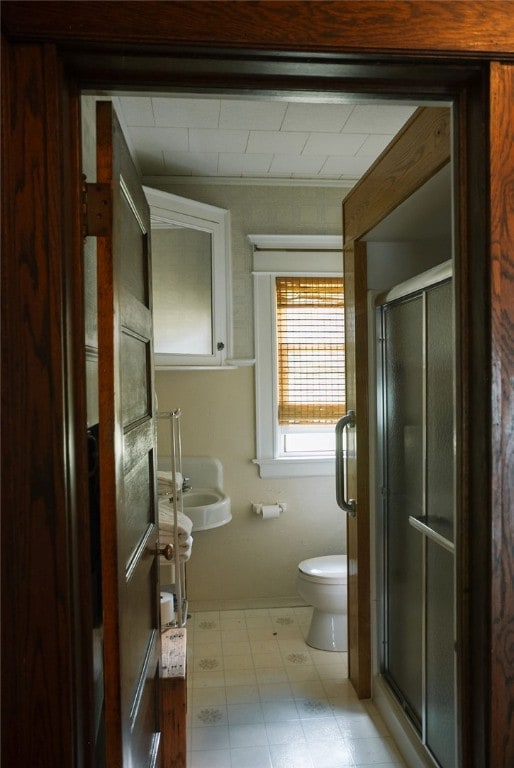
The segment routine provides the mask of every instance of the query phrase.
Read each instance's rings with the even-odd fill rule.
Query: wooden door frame
[[[348,90],[351,84],[364,93],[395,92],[458,97],[460,173],[467,192],[460,201],[459,223],[470,270],[461,276],[462,303],[474,308],[461,322],[466,380],[461,382],[463,393],[462,421],[469,433],[483,435],[466,446],[463,501],[471,509],[465,533],[461,673],[461,758],[463,765],[504,765],[514,753],[510,704],[514,699],[513,682],[505,683],[506,644],[512,624],[512,438],[514,406],[509,385],[513,364],[509,351],[514,313],[510,277],[514,210],[508,181],[514,170],[511,146],[514,33],[510,2],[479,3],[352,2],[331,3],[101,3],[92,15],[87,3],[3,3],[3,219],[3,441],[3,509],[22,512],[2,515],[3,589],[15,598],[2,606],[4,627],[9,625],[9,643],[3,645],[4,690],[9,690],[11,716],[3,722],[3,759],[45,766],[87,764],[90,657],[87,641],[88,555],[85,544],[87,483],[81,265],[79,114],[78,89],[88,86],[161,86],[280,90]],[[39,711],[29,703],[34,682],[46,678],[44,703],[56,728],[47,728]],[[201,69],[202,56],[216,63],[207,76]],[[19,666],[20,653],[32,663]]]

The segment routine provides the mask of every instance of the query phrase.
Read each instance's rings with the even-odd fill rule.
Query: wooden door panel
[[[123,686],[123,700],[125,711],[130,714],[132,729],[137,716],[138,698],[148,676],[148,670],[152,656],[152,650],[155,643],[155,612],[153,606],[153,591],[151,591],[150,579],[154,554],[146,551],[131,559],[126,570],[127,574],[127,581],[130,581],[130,603],[120,616],[120,627],[122,635],[122,648],[121,663]]]
[[[120,354],[121,360],[121,401],[122,411],[121,415],[123,427],[127,429],[140,419],[148,418],[151,411],[151,398],[147,385],[149,369],[151,362],[151,350],[148,343],[129,333],[122,334]]]
[[[131,762],[123,764],[135,768],[150,765],[159,765],[158,759],[158,747],[157,740],[152,736],[155,725],[155,702],[153,698],[158,687],[160,678],[159,665],[156,659],[152,656],[151,663],[147,664],[146,676],[142,680],[142,684],[137,693],[135,701],[137,705],[131,712],[130,724],[131,736]]]
[[[125,508],[124,529],[119,543],[120,557],[128,569],[128,565],[136,555],[143,540],[153,525],[152,516],[153,495],[149,491],[149,479],[153,469],[153,464],[145,457],[133,468],[131,472],[126,474],[125,487]]]
[[[102,552],[104,602],[109,611],[104,618],[106,640],[105,647],[106,735],[107,764],[141,768],[152,768],[160,758],[159,689],[160,642],[158,608],[157,528],[155,510],[152,333],[150,274],[149,211],[141,186],[110,102],[99,102],[97,106],[97,182],[110,187],[112,194],[112,217],[110,235],[100,238],[98,246],[99,277],[100,437],[102,540],[107,543]]]
[[[349,677],[359,697],[368,698],[371,692],[370,574],[369,501],[369,481],[368,460],[369,446],[367,332],[367,264],[365,243],[357,242],[344,248],[345,300],[345,374],[347,411],[354,410],[356,414],[356,428],[347,430],[347,496],[357,500],[356,517],[347,517],[348,599],[348,631]]]
[[[123,331],[127,333],[129,328],[133,334],[139,334],[144,341],[152,334],[152,321],[150,313],[142,302],[125,286],[122,290],[121,315],[121,323]],[[141,253],[141,258],[145,258],[145,254]]]
[[[138,220],[136,203],[129,191],[124,185],[121,190],[120,202],[122,222],[128,220],[125,226],[116,228],[117,240],[117,246],[124,255],[124,267],[122,275],[122,288],[143,307],[149,308],[149,297],[147,287],[146,253],[148,241],[147,233],[142,228],[142,223]]]

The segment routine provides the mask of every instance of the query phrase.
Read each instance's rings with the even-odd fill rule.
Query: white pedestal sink
[[[225,525],[232,519],[231,510],[231,499],[218,489],[206,488],[194,488],[183,493],[182,497],[184,514],[191,519],[193,526],[193,534],[198,531],[211,529]]]
[[[181,464],[181,469],[187,490],[183,490],[182,495],[183,512],[193,523],[192,533],[215,528],[225,525],[232,520],[231,509],[231,499],[223,491],[223,468],[221,462],[215,457],[191,457],[183,456]],[[168,457],[158,457],[158,469],[162,471],[170,471],[170,461]]]

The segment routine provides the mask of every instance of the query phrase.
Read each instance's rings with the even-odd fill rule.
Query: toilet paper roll
[[[262,505],[262,518],[267,519],[278,518],[281,512],[281,507],[277,504],[273,505]]]
[[[164,592],[160,592],[160,610],[161,626],[169,624],[175,620],[174,601],[173,594]]]

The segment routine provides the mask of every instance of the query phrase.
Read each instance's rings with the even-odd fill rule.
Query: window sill
[[[251,460],[259,466],[259,474],[261,478],[285,478],[308,477],[335,476],[335,460],[332,456],[331,458],[263,458]]]

